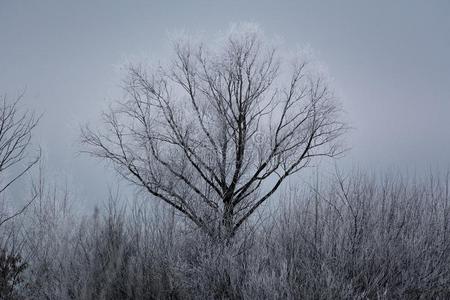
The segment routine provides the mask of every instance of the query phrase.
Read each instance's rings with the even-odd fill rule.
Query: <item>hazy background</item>
[[[259,23],[266,34],[281,36],[289,47],[310,45],[318,59],[326,65],[347,112],[346,117],[354,128],[347,137],[348,144],[352,149],[341,163],[345,166],[364,166],[383,168],[395,166],[410,169],[429,167],[449,167],[450,154],[450,1],[260,1],[12,1],[0,0],[0,94],[6,93],[13,97],[20,91],[26,90],[24,105],[44,114],[36,135],[36,142],[42,146],[48,170],[58,177],[67,179],[87,205],[104,199],[109,185],[115,185],[115,180],[104,164],[79,153],[79,127],[88,122],[94,125],[101,111],[111,100],[120,98],[120,67],[127,59],[147,56],[157,58],[166,55],[168,33],[183,29],[193,32],[215,33],[226,30],[231,22],[249,21]]]

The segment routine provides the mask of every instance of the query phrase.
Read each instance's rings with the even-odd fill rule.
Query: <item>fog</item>
[[[25,90],[23,105],[44,114],[35,135],[35,144],[42,146],[47,170],[61,178],[66,178],[87,205],[103,200],[109,186],[115,185],[116,179],[103,163],[80,153],[80,125],[96,123],[102,110],[121,95],[121,67],[125,62],[138,58],[164,59],[167,52],[167,38],[171,33],[181,30],[211,34],[224,30],[233,22],[248,21],[258,23],[267,34],[278,36],[286,45],[312,48],[316,58],[325,65],[346,111],[346,118],[353,129],[348,133],[347,142],[351,149],[340,163],[345,166],[397,167],[409,169],[435,167],[445,168],[449,165],[450,137],[448,133],[450,105],[450,3],[446,1],[381,1],[373,2],[351,1],[309,1],[185,1],[47,1],[0,1],[0,93],[13,96]]]

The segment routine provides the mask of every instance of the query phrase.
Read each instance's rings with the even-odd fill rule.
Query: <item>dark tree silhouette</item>
[[[1,97],[0,102],[0,195],[8,189],[14,183],[30,171],[32,167],[36,165],[40,159],[41,154],[40,149],[36,156],[30,158],[27,152],[30,147],[33,129],[37,126],[39,119],[34,113],[28,111],[20,112],[18,104],[23,97],[22,93],[16,100],[9,102],[6,95]],[[24,212],[27,207],[31,204],[35,197],[31,197],[33,198],[12,214],[0,213],[0,226]]]
[[[324,78],[311,70],[307,62],[303,60],[284,60],[275,48],[268,46],[257,31],[240,29],[229,33],[220,49],[212,49],[203,44],[179,41],[174,44],[174,60],[166,67],[161,66],[149,73],[142,66],[131,66],[125,84],[126,98],[116,107],[103,115],[108,131],[96,132],[88,128],[83,129],[83,141],[87,146],[87,152],[112,162],[119,173],[125,178],[173,207],[210,235],[224,240],[232,237],[257,209],[272,196],[286,178],[308,166],[314,158],[323,156],[334,157],[343,152],[339,139],[346,126],[339,118],[340,109],[333,94]]]

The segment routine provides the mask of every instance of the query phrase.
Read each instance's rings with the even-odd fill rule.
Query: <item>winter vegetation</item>
[[[217,244],[206,235],[192,227],[186,217],[178,216],[174,208],[148,204],[144,199],[127,205],[113,193],[105,206],[87,216],[80,216],[70,209],[72,199],[67,192],[47,185],[36,187],[37,197],[25,214],[2,226],[1,292],[4,299],[399,299],[447,299],[449,295],[450,276],[448,267],[450,260],[448,175],[417,181],[397,174],[384,175],[378,178],[358,172],[344,178],[340,175],[329,180],[326,185],[305,190],[287,189],[281,194],[277,210],[261,215],[258,221],[244,228],[231,245]]]
[[[108,198],[98,200],[103,204],[90,213],[81,212],[74,208],[77,198],[68,187],[49,178],[39,151],[33,150],[32,134],[40,119],[20,106],[20,98],[13,100],[3,97],[0,106],[0,199],[2,203],[0,218],[0,299],[450,299],[450,190],[450,173],[433,172],[412,176],[399,171],[376,174],[362,170],[343,172],[337,167],[332,171],[318,172],[312,181],[298,179],[325,159],[333,160],[347,153],[342,138],[348,128],[342,117],[342,109],[327,78],[303,56],[281,54],[257,29],[237,27],[216,43],[179,39],[174,42],[172,60],[152,68],[131,64],[123,81],[124,98],[103,114],[104,127],[82,129],[82,151],[105,162],[136,192],[131,199],[125,199],[117,189],[112,189]],[[17,184],[30,190],[18,201],[10,191]]]

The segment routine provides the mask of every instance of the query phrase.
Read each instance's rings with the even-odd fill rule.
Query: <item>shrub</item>
[[[0,249],[0,299],[9,299],[7,300],[19,299],[19,295],[18,292],[19,286],[23,281],[23,273],[27,266],[25,262],[22,261],[22,257],[18,254],[13,253],[9,252],[4,249]]]

